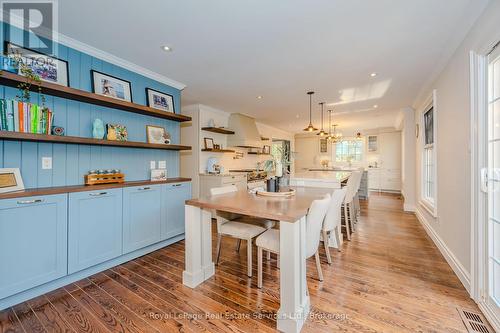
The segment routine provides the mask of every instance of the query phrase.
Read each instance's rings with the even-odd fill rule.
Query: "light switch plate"
[[[158,161],[158,168],[161,169],[166,169],[166,161],[164,160],[162,161]]]
[[[52,169],[52,157],[42,157],[42,169],[47,170]]]
[[[150,161],[150,169],[156,169],[156,161]]]

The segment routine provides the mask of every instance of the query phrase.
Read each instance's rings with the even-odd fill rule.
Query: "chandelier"
[[[329,136],[329,140],[333,143],[336,143],[342,141],[342,135],[341,133],[337,133],[336,128],[339,125],[335,124],[333,126],[333,134],[332,132]]]

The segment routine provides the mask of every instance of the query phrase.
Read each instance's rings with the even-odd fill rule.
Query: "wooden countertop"
[[[191,179],[189,178],[176,177],[178,178],[169,178],[165,181],[151,181],[147,180],[141,181],[132,181],[121,183],[94,185],[80,185],[68,186],[54,187],[38,188],[26,189],[22,191],[18,191],[5,193],[0,193],[0,200],[3,199],[15,198],[33,196],[49,195],[67,193],[90,191],[97,191],[107,189],[122,188],[127,187],[152,185],[185,182],[191,181]]]
[[[313,200],[320,199],[327,193],[332,193],[332,189],[324,188],[298,187],[292,187],[296,189],[296,195],[288,198],[279,198],[259,196],[255,194],[251,194],[244,190],[232,193],[187,200],[185,204],[206,209],[213,209],[268,219],[281,221],[294,222],[306,215],[309,207]]]

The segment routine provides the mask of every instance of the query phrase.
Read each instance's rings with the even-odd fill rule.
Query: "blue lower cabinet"
[[[123,252],[127,253],[161,241],[161,185],[149,185],[140,187],[129,187],[123,189]]]
[[[122,189],[108,189],[100,191],[69,193],[69,200],[68,265],[68,270],[70,274],[120,256],[122,253]]]
[[[34,287],[67,275],[67,194],[34,197],[27,197],[15,199],[0,200],[0,299]]]
[[[162,229],[161,231],[162,239],[166,239],[185,233],[185,201],[192,197],[191,188],[191,183],[187,182],[182,183],[166,184],[162,186]]]

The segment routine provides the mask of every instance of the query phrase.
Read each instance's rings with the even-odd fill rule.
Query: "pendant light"
[[[322,136],[324,136],[328,134],[324,131],[323,122],[324,106],[325,103],[324,102],[320,102],[319,105],[321,105],[321,129],[319,133],[318,132],[317,135]]]
[[[333,137],[331,131],[331,126],[332,128],[331,122],[332,114],[333,110],[328,110],[329,116],[329,123],[328,130],[329,128],[328,133],[327,140],[330,141],[334,138]]]
[[[333,143],[337,143],[337,142],[341,141],[342,137],[342,135],[341,133],[337,133],[336,131],[336,127],[339,125],[335,124],[333,126],[333,133],[332,137],[333,135],[332,141]]]
[[[307,92],[307,93],[309,96],[310,101],[309,105],[310,113],[310,120],[309,124],[304,130],[304,131],[311,132],[318,130],[312,124],[312,95],[315,93],[312,91]]]

